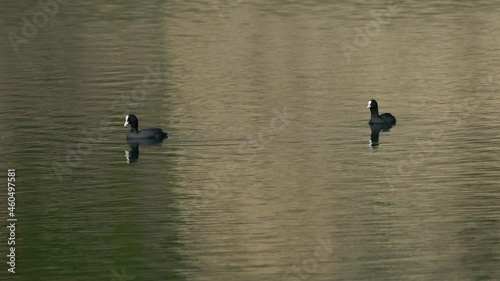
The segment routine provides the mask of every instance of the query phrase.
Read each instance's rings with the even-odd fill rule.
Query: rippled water
[[[0,137],[4,145],[2,169],[15,168],[17,181],[16,279],[23,280],[500,280],[499,108],[500,66],[499,7],[495,1],[458,2],[374,1],[239,1],[213,0],[209,1],[100,2],[62,2],[47,15],[45,24],[38,2],[3,2],[0,81]],[[169,132],[169,139],[157,144],[128,145],[123,117],[131,112],[139,116],[140,128],[160,127]],[[369,110],[365,106],[370,99],[378,99],[381,112],[390,112],[397,117],[397,126],[379,133],[378,142],[370,144]],[[26,26],[37,20],[40,26],[35,32]],[[0,197],[6,203],[6,191]]]

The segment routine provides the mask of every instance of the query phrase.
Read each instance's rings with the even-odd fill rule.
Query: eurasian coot
[[[154,128],[144,129],[139,131],[138,128],[138,120],[136,116],[132,114],[125,116],[125,120],[124,127],[125,127],[130,124],[131,126],[130,132],[128,133],[127,138],[130,139],[150,139],[161,140],[165,138],[168,138],[168,134],[162,131],[162,129],[158,128]]]
[[[370,108],[371,113],[371,117],[369,123],[370,124],[389,124],[393,125],[396,124],[396,119],[392,114],[388,113],[384,113],[380,115],[379,114],[378,109],[378,105],[376,100],[369,100],[367,108]]]

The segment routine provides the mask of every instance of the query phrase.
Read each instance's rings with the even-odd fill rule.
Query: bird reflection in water
[[[162,143],[162,140],[148,139],[127,139],[127,142],[130,148],[130,150],[125,150],[125,154],[127,162],[127,163],[136,162],[138,161],[139,157],[139,146],[141,145],[145,146],[154,145],[158,145]]]
[[[378,145],[379,147],[379,136],[381,131],[383,132],[387,132],[394,126],[391,124],[370,124],[371,132],[370,144],[371,148],[375,149]]]

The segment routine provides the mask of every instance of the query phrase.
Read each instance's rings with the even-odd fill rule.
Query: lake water
[[[500,47],[500,7],[497,1],[428,1],[424,3],[416,1],[250,1],[208,0],[204,1],[156,1],[141,3],[134,1],[68,1],[40,7],[37,1],[2,1],[0,53],[0,137],[4,146],[2,170],[16,169],[16,274],[2,272],[13,280],[491,280],[500,280]],[[169,139],[157,144],[127,145],[124,117],[133,112],[140,120],[139,128],[160,127],[169,133]],[[379,133],[377,142],[372,144],[367,103],[369,99],[377,99],[381,112],[390,112],[397,117],[397,126]],[[2,226],[1,253],[7,253],[8,230]],[[1,206],[7,201],[6,187],[0,194]]]

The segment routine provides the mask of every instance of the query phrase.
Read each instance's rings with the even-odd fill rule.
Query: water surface
[[[3,3],[0,81],[0,127],[4,150],[2,167],[17,169],[17,278],[21,280],[498,280],[500,274],[499,143],[500,73],[499,8],[494,1],[458,2],[428,2],[402,1],[394,7],[383,1],[335,3],[324,1],[216,1],[173,1],[146,3],[123,1],[109,3],[69,2],[60,5],[57,13],[16,51],[7,37],[10,31],[22,36],[23,16],[30,20],[38,10],[36,2]],[[169,139],[156,145],[138,144],[133,162],[127,163],[124,116],[132,112],[139,117],[140,128],[160,127],[169,132]],[[397,117],[397,126],[379,134],[378,146],[370,145],[369,113],[366,103],[377,98],[381,112],[390,112]]]

